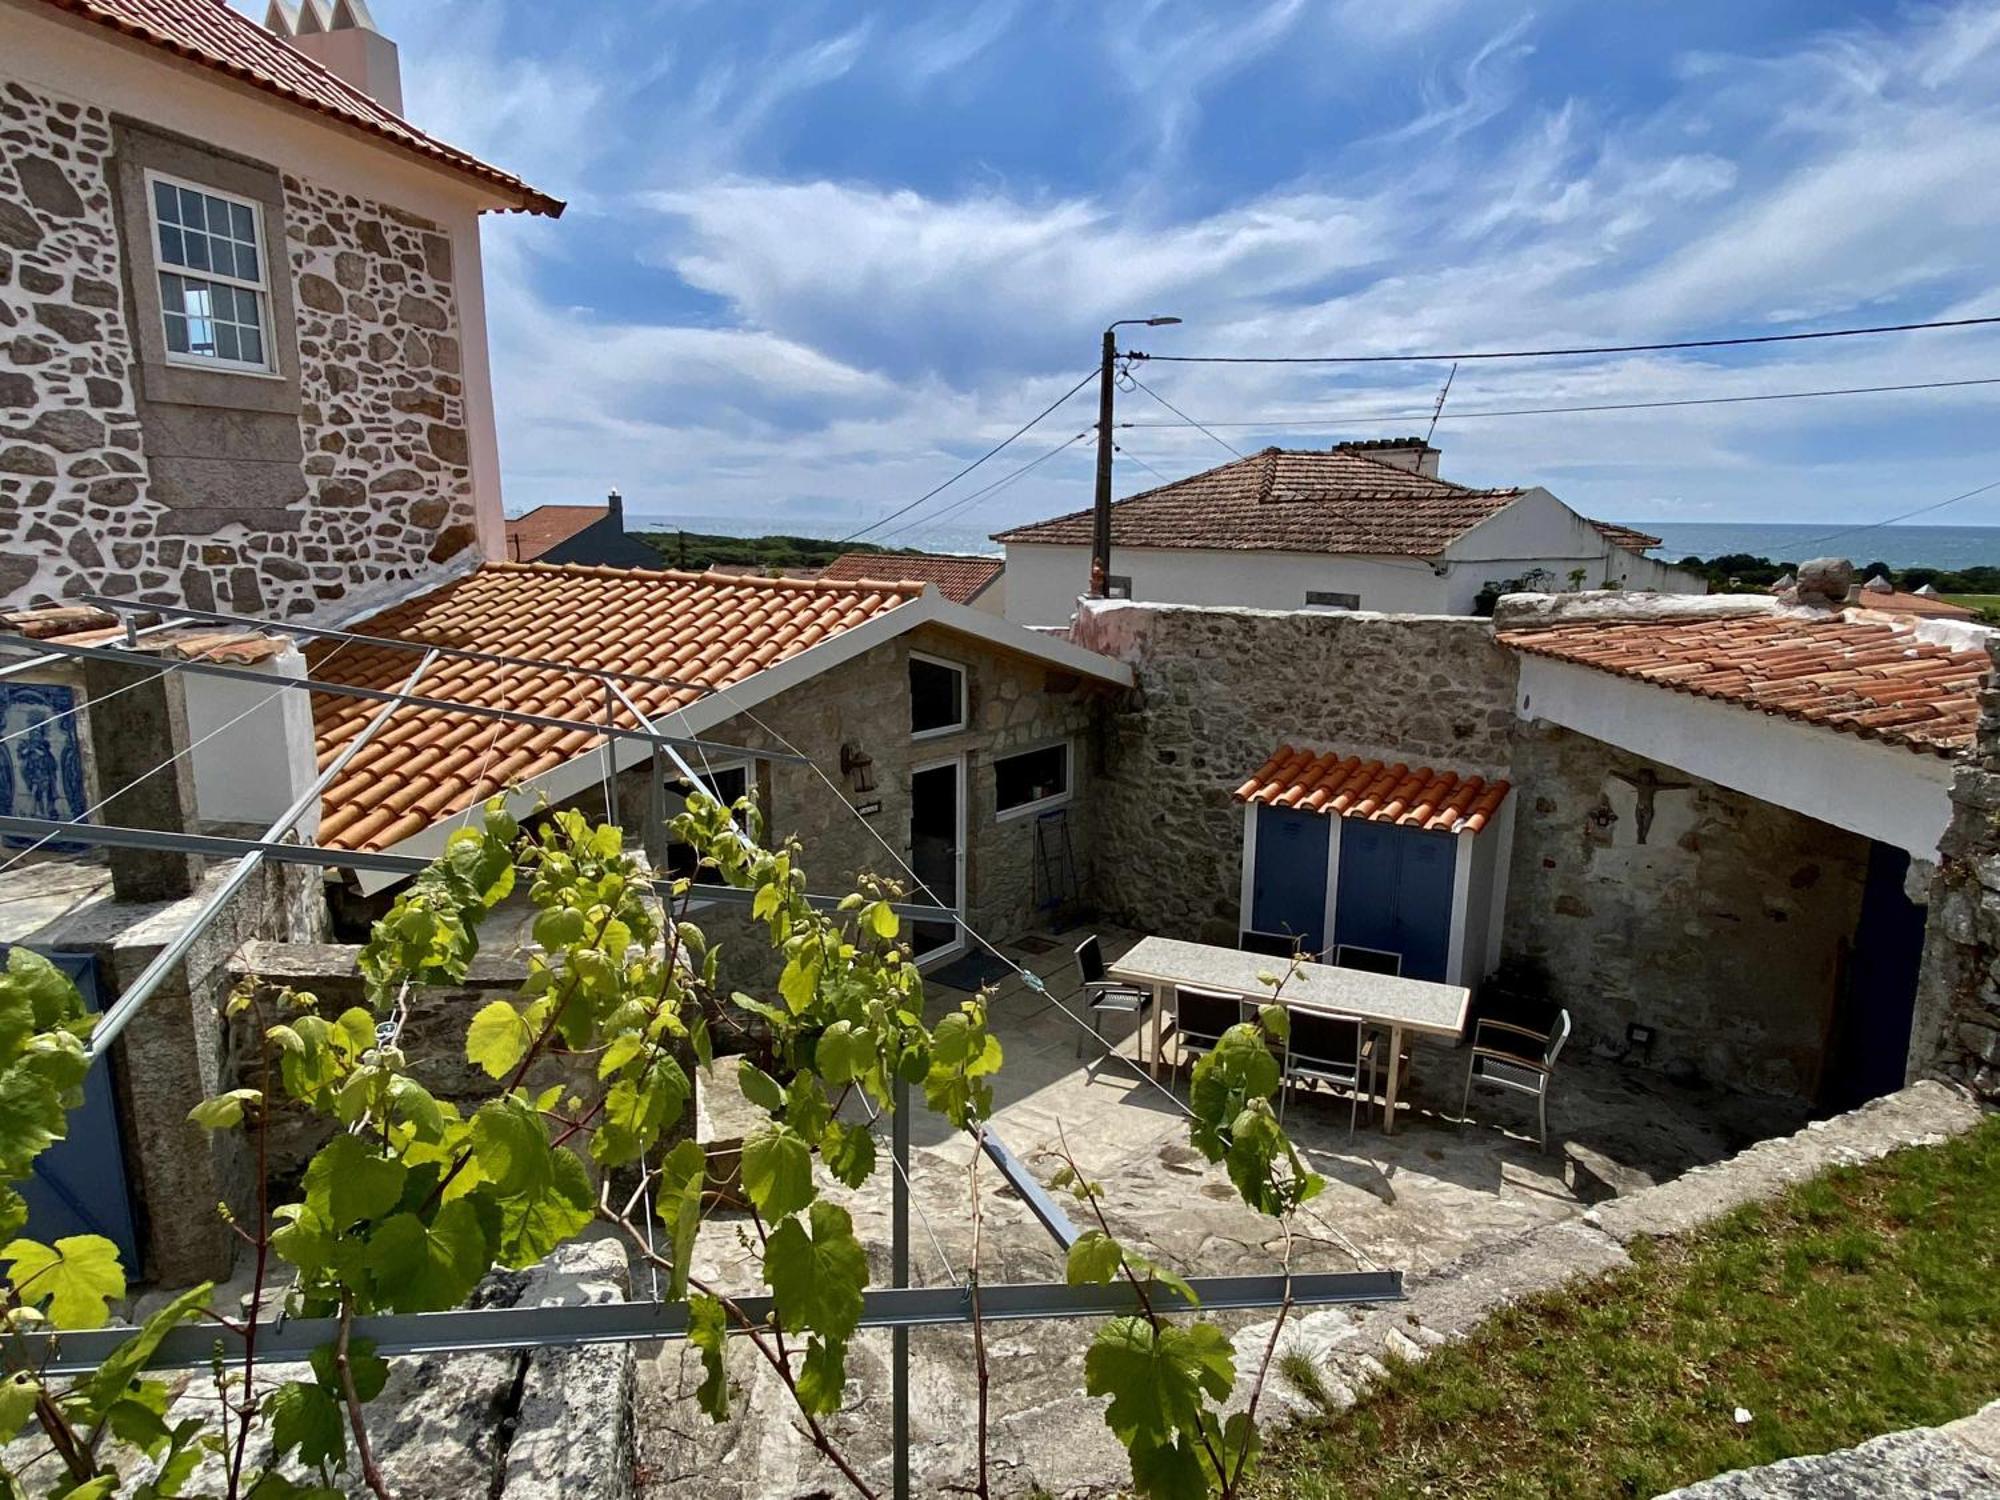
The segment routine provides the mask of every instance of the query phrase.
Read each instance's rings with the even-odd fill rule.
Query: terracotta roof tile
[[[150,631],[128,647],[121,615],[91,606],[53,606],[0,613],[0,631],[67,645],[84,646],[104,645],[183,660],[206,660],[237,665],[255,664],[293,648],[291,638],[255,630],[193,624],[166,630],[150,629],[158,623],[158,615],[134,616],[134,627]]]
[[[1640,553],[1662,545],[1662,538],[1620,524],[1587,519],[1587,523],[1615,545]]]
[[[1510,783],[1407,765],[1281,746],[1234,794],[1235,800],[1454,833],[1481,831],[1506,798]]]
[[[1520,496],[1521,489],[1473,489],[1402,468],[1348,448],[1296,451],[1273,448],[1116,502],[1112,508],[1112,546],[1304,552],[1432,557]],[[997,534],[1000,543],[1089,544],[1092,512],[1085,510]]]
[[[1922,641],[1908,622],[1837,615],[1815,618],[1777,613],[1736,617],[1561,622],[1501,630],[1498,639],[1516,650],[1628,676],[1656,685],[1944,756],[1954,755],[1971,746],[1978,716],[1977,691],[1990,663],[1986,652]]]
[[[565,206],[512,175],[423,132],[221,0],[41,0],[45,4],[145,42],[423,156],[514,198],[520,210],[558,217]]]
[[[892,610],[923,592],[916,584],[848,584],[573,565],[490,563],[460,580],[380,614],[359,627],[368,634],[727,687],[836,633]],[[601,744],[601,736],[440,710],[402,709],[338,777],[325,794],[319,841],[336,849],[378,849],[390,846],[520,780],[541,774]],[[601,682],[553,669],[496,666],[447,656],[438,660],[418,685],[421,695],[564,718],[598,721],[605,711]],[[393,648],[330,643],[311,648],[312,675],[319,680],[377,688],[398,687],[417,664],[417,653]],[[381,706],[376,701],[314,695],[319,762],[324,766]],[[627,692],[650,716],[669,712],[705,696],[702,688],[625,684]]]
[[[965,605],[986,589],[1004,571],[1004,561],[1001,557],[930,554],[889,554],[849,553],[835,559],[819,573],[820,578],[853,582],[871,580],[911,580],[935,585],[946,599]]]

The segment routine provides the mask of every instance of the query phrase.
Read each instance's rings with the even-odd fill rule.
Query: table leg
[[[1163,986],[1153,985],[1152,990],[1151,1040],[1149,1065],[1151,1078],[1157,1082],[1162,1048],[1162,1014],[1164,1007],[1165,992]]]
[[[1399,1089],[1402,1042],[1402,1027],[1393,1025],[1390,1029],[1387,1080],[1384,1105],[1384,1134],[1394,1134],[1395,1116]]]

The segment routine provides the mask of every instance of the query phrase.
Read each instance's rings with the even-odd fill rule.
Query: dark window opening
[[[909,662],[909,674],[911,705],[911,733],[916,734],[943,732],[963,728],[965,724],[965,675],[962,669],[912,656]]]
[[[995,761],[996,813],[1003,813],[1066,796],[1069,791],[1069,752],[1066,743],[999,759]]]
[[[691,879],[702,886],[727,884],[712,866],[697,869],[697,855],[692,845],[676,841],[669,844],[667,852],[668,874],[675,879]],[[703,773],[703,780],[716,797],[733,809],[736,803],[749,794],[749,766],[736,766]],[[681,780],[668,783],[667,815],[670,821],[684,810],[686,796],[692,789],[688,782]]]
[[[1360,609],[1360,596],[1356,593],[1332,591],[1308,590],[1305,596],[1305,603],[1308,608],[1317,607],[1352,611]]]

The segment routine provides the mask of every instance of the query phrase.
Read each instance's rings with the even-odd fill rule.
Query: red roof
[[[534,561],[555,546],[609,515],[608,506],[545,504],[506,522],[506,555],[508,560],[519,562]]]
[[[1282,746],[1233,794],[1237,801],[1409,826],[1446,833],[1477,832],[1483,829],[1509,793],[1509,782],[1406,765]]]
[[[942,596],[958,604],[968,604],[999,577],[1005,568],[1004,560],[999,557],[928,554],[847,553],[834,560],[817,575],[824,579],[856,582],[868,580],[889,581],[904,580],[935,584]]]
[[[383,612],[362,627],[369,634],[726,688],[918,596],[915,585],[855,585],[578,565],[489,563],[462,579]],[[324,793],[319,842],[329,848],[371,850],[389,847],[513,784],[554,769],[602,743],[602,735],[434,709],[404,708],[350,763]],[[581,721],[601,721],[605,708],[602,681],[566,670],[502,666],[443,656],[418,684],[419,695]],[[390,647],[322,642],[309,650],[314,679],[356,686],[395,689],[413,671],[418,654]],[[313,711],[321,767],[381,708],[377,701],[315,694]],[[664,715],[706,696],[700,688],[631,683],[626,691],[649,716]]]
[[[1990,661],[1986,652],[1921,641],[1910,621],[1854,619],[1837,613],[1819,619],[1775,612],[1745,616],[1554,622],[1500,630],[1498,640],[1517,650],[1634,678],[1667,688],[1944,756],[1952,756],[1972,745],[1979,714],[1977,695]]]
[[[558,217],[565,205],[513,176],[423,132],[220,0],[41,0],[44,4],[86,19],[226,75],[322,115],[367,132],[448,167],[514,199],[519,210]]]

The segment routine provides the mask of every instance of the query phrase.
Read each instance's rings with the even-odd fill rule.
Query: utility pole
[[[1115,321],[1105,329],[1102,339],[1092,549],[1088,593],[1091,598],[1106,598],[1110,568],[1111,542],[1111,501],[1113,462],[1115,369],[1117,354],[1115,330],[1122,325],[1161,326],[1179,325],[1181,318],[1170,316],[1156,317]]]

